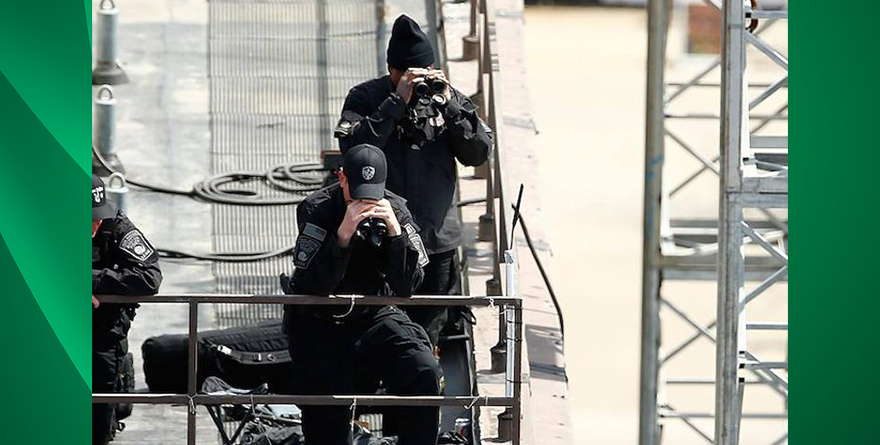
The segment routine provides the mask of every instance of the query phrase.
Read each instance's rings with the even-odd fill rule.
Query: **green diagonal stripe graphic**
[[[0,409],[0,444],[90,444],[91,312],[86,264],[89,257],[87,194],[91,138],[91,1],[47,0],[40,2],[5,2],[0,10],[0,202],[4,211],[0,212],[0,337],[4,340],[3,356],[0,360],[0,388],[5,402]]]
[[[4,238],[0,238],[0,313],[5,315],[4,323],[0,323],[0,338],[4,339],[3,359],[0,365],[0,380],[4,402],[0,410],[1,444],[85,444],[90,430],[88,419],[89,387],[80,377],[40,310],[24,280],[17,270]]]
[[[83,23],[83,11],[78,2],[55,0],[39,2],[14,1],[4,2],[0,15],[0,70],[38,118],[51,133],[63,149],[69,153],[83,172],[90,172],[90,160],[87,156],[75,154],[77,150],[88,149],[89,140],[82,137],[90,132],[91,113],[87,110],[90,99],[90,46],[88,21]],[[23,137],[16,145],[27,144],[27,138]],[[35,151],[34,156],[45,156],[46,154]],[[2,103],[2,108],[11,111],[6,103]]]
[[[88,277],[85,266],[89,249],[86,243],[88,211],[84,201],[65,197],[76,189],[88,190],[88,178],[15,92],[5,78],[0,75],[0,93],[6,105],[0,115],[2,121],[10,124],[0,131],[0,143],[8,148],[3,154],[4,162],[0,163],[0,200],[10,207],[18,209],[17,217],[0,217],[0,229],[19,268],[47,319],[61,341],[85,381],[90,374],[89,352],[90,319],[89,306],[82,304],[89,299],[88,292],[78,296],[74,289],[85,290]]]
[[[87,37],[89,41],[89,48],[93,47],[92,46],[92,24],[91,1],[89,0],[84,0],[83,9],[86,25],[86,29]]]

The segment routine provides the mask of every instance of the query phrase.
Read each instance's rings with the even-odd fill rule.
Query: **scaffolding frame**
[[[748,350],[746,332],[754,330],[787,332],[787,323],[747,320],[746,306],[772,287],[788,278],[787,223],[770,209],[788,209],[788,135],[757,134],[771,123],[787,119],[787,102],[770,114],[751,111],[788,87],[788,59],[760,36],[778,20],[788,20],[787,10],[761,10],[754,1],[703,0],[722,14],[722,54],[685,82],[666,82],[666,46],[673,0],[650,0],[648,4],[648,65],[644,211],[642,333],[640,415],[640,445],[660,445],[663,419],[677,419],[710,444],[738,445],[742,420],[785,421],[787,417],[788,383],[785,375],[788,365],[786,361],[762,361]],[[670,200],[706,171],[719,176],[718,221],[670,220]],[[717,321],[704,324],[660,294],[664,280],[717,279]],[[664,364],[702,338],[715,342],[715,378],[667,378],[661,370]],[[721,130],[719,155],[710,159],[699,153],[681,134],[669,130],[667,121],[685,119],[717,119]],[[657,398],[673,385],[714,386],[714,413],[677,411],[670,401]],[[670,103],[691,89],[721,87],[720,113],[694,113],[670,111]],[[672,187],[664,183],[665,144],[668,139],[699,162],[700,168]],[[783,399],[783,412],[742,412],[746,385],[766,385]],[[749,47],[757,51],[786,71],[776,82],[748,83],[746,54]],[[668,316],[686,322],[695,332],[682,342],[664,346],[660,340],[661,321]],[[714,436],[697,426],[694,419],[715,419]],[[744,209],[757,209],[766,219],[744,218]],[[720,67],[721,83],[705,82],[705,78]],[[776,445],[788,442],[786,432],[768,444]],[[745,256],[745,245],[760,246],[760,252],[753,248],[749,257]],[[759,283],[746,291],[748,281]]]

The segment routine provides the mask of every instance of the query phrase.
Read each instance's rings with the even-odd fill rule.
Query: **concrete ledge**
[[[528,382],[524,392],[524,443],[550,445],[573,443],[562,337],[557,313],[520,228],[514,240],[520,265],[520,292],[524,300],[524,331],[526,346],[524,356],[524,379]],[[496,0],[496,27],[501,75],[499,89],[504,107],[501,114],[504,137],[502,160],[509,189],[516,190],[521,182],[525,186],[522,213],[539,256],[546,266],[550,248],[544,233],[538,184],[534,180],[537,176],[536,157],[534,151],[535,126],[530,111],[528,78],[525,63],[523,36],[523,0]],[[462,61],[462,38],[469,34],[470,3],[443,3],[441,28],[444,32],[450,79],[455,86],[467,94],[476,93],[477,61]],[[475,241],[478,217],[485,211],[483,206],[471,206],[462,210],[466,233],[470,288],[472,294],[484,293],[486,280],[491,276],[491,245]],[[488,368],[490,347],[497,341],[498,312],[486,307],[475,311],[478,321],[475,341],[478,366]],[[472,168],[461,168],[460,173],[462,199],[485,197],[485,180],[474,180]],[[497,414],[502,410],[483,408],[480,413],[483,443],[497,443]],[[480,395],[503,393],[503,376],[478,369]]]

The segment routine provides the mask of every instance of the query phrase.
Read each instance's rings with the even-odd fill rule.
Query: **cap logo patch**
[[[375,168],[371,166],[364,166],[362,170],[362,175],[364,180],[368,181],[372,179],[374,177],[375,173]]]
[[[92,189],[93,196],[93,200],[95,204],[100,204],[104,199],[104,188],[105,187],[101,186],[100,187],[96,187]]]

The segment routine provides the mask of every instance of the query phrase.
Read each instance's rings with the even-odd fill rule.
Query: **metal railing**
[[[92,403],[122,403],[162,405],[182,405],[188,407],[187,428],[187,445],[196,445],[196,406],[214,406],[226,404],[282,404],[355,406],[489,406],[509,408],[513,413],[513,445],[519,445],[521,412],[522,356],[522,300],[516,296],[416,296],[408,298],[361,296],[246,295],[199,294],[163,294],[152,296],[97,296],[102,303],[136,303],[154,304],[159,303],[186,304],[188,308],[188,337],[187,394],[131,393],[96,393],[92,395]],[[401,306],[499,306],[503,308],[502,319],[506,326],[507,364],[505,371],[505,393],[504,397],[478,396],[405,396],[373,395],[213,395],[199,394],[197,386],[198,364],[198,305],[211,303],[276,304],[314,306],[396,305]],[[516,266],[513,253],[507,252],[505,256],[506,279],[510,289],[516,289]]]
[[[493,247],[493,266],[492,277],[487,284],[487,293],[501,295],[501,287],[500,264],[504,262],[503,257],[504,253],[512,248],[509,238],[509,225],[512,221],[512,210],[506,198],[510,196],[509,185],[504,183],[503,140],[502,124],[499,116],[502,109],[501,96],[495,87],[500,84],[500,64],[496,28],[496,12],[493,5],[493,0],[470,0],[472,5],[471,9],[470,24],[471,34],[466,39],[479,42],[476,56],[479,66],[478,72],[476,102],[483,111],[486,123],[493,133],[493,149],[486,163],[487,168],[485,172],[486,186],[486,213],[480,222],[491,222],[492,226],[490,241]],[[471,44],[471,52],[475,45]],[[499,201],[496,206],[495,199]]]
[[[513,196],[504,180],[505,176],[503,121],[500,117],[502,108],[499,88],[501,84],[500,63],[494,0],[471,0],[470,35],[466,37],[463,43],[467,58],[474,56],[478,62],[476,102],[483,111],[486,123],[493,133],[493,149],[482,172],[486,181],[486,212],[480,218],[481,241],[491,242],[493,263],[492,276],[486,281],[486,293],[490,295],[501,295],[504,291],[501,275],[500,265],[505,261],[504,256],[515,249],[511,239],[513,216],[511,203],[509,199]],[[505,354],[507,350],[506,342],[505,324],[499,321],[499,342],[491,348],[492,372],[499,372],[507,360]],[[483,233],[489,234],[483,239]]]

